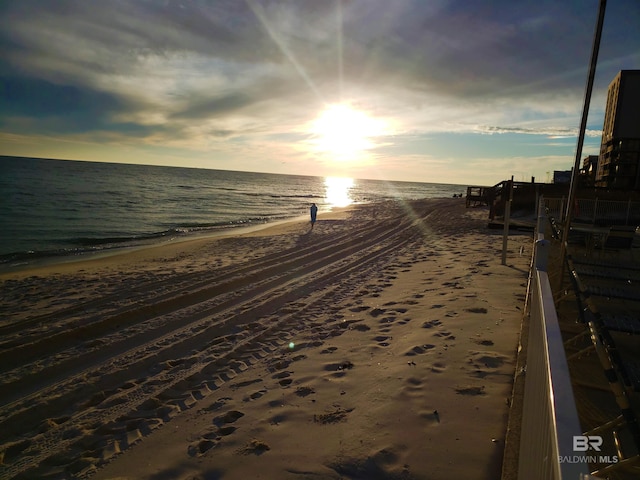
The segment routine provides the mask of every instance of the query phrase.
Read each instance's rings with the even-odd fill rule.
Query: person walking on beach
[[[313,229],[314,225],[316,221],[318,206],[314,203],[313,202],[310,208],[311,226],[312,230]]]

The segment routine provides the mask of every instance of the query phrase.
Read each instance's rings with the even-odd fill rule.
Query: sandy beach
[[[499,479],[532,244],[531,234],[511,234],[506,265],[501,265],[502,231],[487,229],[487,208],[465,208],[465,199],[455,198],[360,206],[322,215],[312,230],[307,220],[290,222],[247,233],[171,243],[112,256],[2,274],[0,306],[0,478],[191,479]]]

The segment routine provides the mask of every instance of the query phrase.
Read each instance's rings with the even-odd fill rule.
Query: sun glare
[[[325,195],[325,200],[327,204],[333,207],[345,207],[351,204],[353,201],[350,195],[350,191],[354,184],[354,180],[352,178],[338,177],[325,177],[325,186],[326,190]]]
[[[383,133],[383,126],[382,122],[371,117],[363,112],[344,104],[328,106],[313,123],[312,130],[318,150],[330,153],[343,159],[353,157],[374,146],[372,139]]]

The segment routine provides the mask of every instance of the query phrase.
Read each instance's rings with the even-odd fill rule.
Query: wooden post
[[[510,215],[511,205],[513,197],[513,175],[511,181],[507,182],[508,193],[508,198],[505,202],[504,221],[503,237],[502,256],[502,265],[506,265],[506,258],[508,242]]]

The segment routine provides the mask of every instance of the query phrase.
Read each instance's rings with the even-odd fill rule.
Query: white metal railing
[[[544,239],[544,227],[547,221],[544,215],[543,200],[541,200],[531,275],[529,335],[528,342],[518,468],[518,480],[574,480],[590,478],[588,465],[582,455],[574,450],[574,437],[582,437],[569,371],[547,271],[550,242]]]
[[[640,202],[636,201],[618,201],[596,199],[575,199],[574,206],[572,212],[573,221],[595,224],[637,225],[640,224]],[[549,210],[550,214],[554,216],[558,221],[563,222],[564,220],[567,199],[564,197],[559,198],[545,198],[545,205]]]

